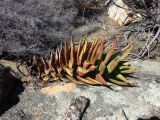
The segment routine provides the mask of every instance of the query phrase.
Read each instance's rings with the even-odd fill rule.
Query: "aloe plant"
[[[32,61],[31,63],[30,61],[30,69],[34,71],[38,76],[38,78],[45,82],[50,81],[51,79],[55,81],[60,79],[63,80],[63,78],[67,78],[73,82],[79,84],[97,85],[101,85],[110,86],[115,84],[118,85],[132,85],[132,82],[125,77],[126,75],[137,71],[133,67],[132,69],[130,65],[126,64],[127,61],[125,59],[130,52],[132,47],[132,46],[129,42],[128,45],[118,51],[114,49],[116,49],[119,39],[115,39],[114,43],[110,44],[106,42],[104,38],[100,37],[101,38],[94,38],[93,42],[88,42],[88,38],[86,38],[82,43],[82,40],[80,40],[78,45],[76,46],[74,41],[72,40],[68,43],[62,44],[58,47],[57,48],[55,52],[51,52],[50,56],[49,58],[45,57],[46,58],[37,59],[35,56]]]

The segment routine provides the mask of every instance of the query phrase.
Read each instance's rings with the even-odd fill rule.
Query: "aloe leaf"
[[[51,68],[49,68],[49,64],[48,61],[43,58],[42,57],[42,61],[44,65],[44,72],[45,74],[49,74]]]
[[[123,65],[118,68],[121,70],[125,69],[126,71],[126,69],[130,69],[131,67],[127,65]]]
[[[96,64],[94,63],[98,60],[101,60],[103,53],[104,44],[104,40],[99,40],[99,41],[95,47],[93,51],[93,53],[94,53],[96,54],[92,54],[90,62],[92,64]]]
[[[132,48],[131,44],[129,47],[129,48],[124,51],[122,56],[119,57],[120,62],[121,61],[125,58],[127,57],[130,52]]]
[[[74,50],[75,52],[74,43],[72,39],[71,40],[71,47],[70,56],[69,65],[68,65],[70,69],[73,67],[74,61]]]
[[[77,52],[77,61],[78,61],[80,54],[81,49],[82,51],[82,39],[80,39]]]
[[[122,74],[118,74],[117,76],[116,74],[116,78],[117,78],[122,81],[126,83],[129,83],[130,85],[131,82],[125,78]]]
[[[128,45],[122,48],[121,51],[122,52],[123,52],[131,47],[131,44],[129,42]]]
[[[63,42],[61,42],[59,54],[59,63],[62,65],[66,64],[65,63],[64,50],[62,43]]]
[[[108,86],[112,85],[108,82],[107,83],[105,79],[104,81],[104,79],[100,73],[99,72],[96,76],[96,80],[104,85]]]
[[[107,66],[107,68],[109,73],[113,72],[113,71],[124,58],[128,55],[131,50],[131,47],[125,51],[121,56],[119,55],[110,62]]]
[[[108,53],[110,49],[109,42],[108,42],[104,44],[104,48],[103,53]]]
[[[88,39],[85,39],[85,41],[81,52],[79,58],[77,62],[79,66],[82,62],[84,55],[86,52],[88,44]]]
[[[121,70],[120,72],[124,74],[135,73],[133,72],[138,72],[138,70],[133,68],[128,68],[130,69]]]
[[[83,64],[83,68],[87,68],[90,64],[89,61],[85,60]]]
[[[104,39],[103,39],[100,44],[97,50],[97,56],[98,60],[100,60],[102,56],[104,47]]]
[[[76,79],[69,75],[65,75],[68,79],[77,84],[86,84],[84,82],[76,80]]]
[[[98,66],[92,65],[88,68],[90,71],[94,71]]]
[[[77,71],[76,71],[79,76],[82,76],[88,73],[89,71],[90,73],[90,71],[86,69],[79,66],[78,65]]]
[[[102,61],[99,67],[100,74],[103,74],[105,70],[106,67],[105,67],[108,62],[112,56],[114,52],[117,45],[117,44],[116,40],[112,45],[111,49],[109,50],[104,60],[105,61]]]
[[[91,46],[88,52],[88,55],[87,59],[89,62],[91,55],[91,54],[93,50],[94,49],[96,44],[97,44],[98,41],[95,37],[93,41],[91,44]]]
[[[55,57],[53,57],[53,52],[51,52],[50,58],[49,65],[52,71],[55,71],[53,72],[57,73],[57,70],[55,62]]]
[[[42,74],[41,76],[42,80],[46,82],[47,81],[49,81],[50,77],[48,74]]]
[[[53,52],[51,52],[50,57],[49,65],[51,68],[52,64],[54,64],[54,61]]]
[[[53,69],[50,73],[53,78],[56,76],[56,73]]]
[[[97,84],[102,85],[102,83],[98,81],[93,79],[94,78],[88,77],[86,77],[86,79]]]
[[[98,82],[91,81],[83,78],[79,76],[77,76],[77,79],[87,84],[94,85],[98,84],[96,83]]]
[[[49,82],[50,77],[49,76],[45,76],[44,78],[43,76],[43,81],[47,82],[48,80]]]
[[[105,58],[104,63],[106,65],[108,61],[109,61],[113,54],[117,45],[117,44],[116,40],[112,45],[108,53]]]
[[[61,75],[63,68],[61,67],[63,66],[57,68],[57,70],[59,75]]]
[[[110,79],[108,80],[115,84],[120,85],[124,85],[128,86],[130,84],[123,82],[113,79]]]
[[[100,43],[100,41],[98,41],[95,46],[92,52],[90,60],[90,63],[93,64],[95,63],[97,56],[96,57],[97,53],[96,54],[98,47]]]
[[[65,60],[66,65],[68,65],[69,61],[69,48],[67,44],[67,42],[65,42],[64,54]]]
[[[73,70],[68,68],[65,66],[63,66],[63,70],[66,72],[67,72],[68,75],[73,76]]]
[[[107,40],[105,44],[104,42],[104,48],[107,48],[109,46],[109,42]]]
[[[58,63],[59,65],[59,48],[57,47],[55,56],[56,64]]]

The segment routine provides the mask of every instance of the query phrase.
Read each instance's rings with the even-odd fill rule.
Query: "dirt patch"
[[[63,85],[57,85],[46,87],[41,89],[41,92],[50,96],[51,96],[58,93],[65,92],[66,93],[71,92],[75,90],[77,85],[73,83],[67,83]]]

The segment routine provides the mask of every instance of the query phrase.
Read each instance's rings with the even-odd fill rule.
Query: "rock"
[[[18,79],[22,81],[23,82],[29,81],[30,80],[29,76],[27,78],[28,73],[29,74],[27,68],[23,65],[18,65],[18,63],[14,61],[2,60],[0,60],[0,64],[1,64],[10,69],[10,72],[12,76],[16,79]]]
[[[149,119],[155,117],[160,119],[160,101],[159,103],[160,95],[159,93],[160,89],[160,80],[159,69],[160,63],[156,62],[148,61],[134,61],[130,63],[132,63],[133,67],[137,68],[141,71],[135,74],[134,74],[129,78],[138,82],[138,87],[123,87],[121,89],[114,91],[102,86],[88,86],[78,85],[76,88],[69,92],[64,92],[64,91],[54,94],[49,95],[45,93],[40,90],[35,90],[31,87],[26,87],[23,93],[19,95],[20,99],[19,103],[18,103],[3,114],[0,119],[5,120],[10,119],[10,115],[13,113],[21,113],[20,110],[23,110],[23,113],[27,116],[31,116],[33,120],[49,120],[51,119],[56,120],[60,120],[65,117],[64,113],[67,113],[68,108],[72,99],[74,99],[79,96],[83,96],[90,100],[90,106],[86,110],[86,111],[83,115],[83,120],[116,120],[117,117],[130,120],[145,119]],[[21,117],[17,114],[12,115],[12,120],[20,119]],[[154,70],[156,72],[150,72]]]
[[[63,83],[65,84],[61,85],[60,84],[47,87],[41,89],[41,92],[50,96],[54,95],[55,94],[64,92],[67,93],[71,92],[75,90],[77,85],[74,83]]]
[[[72,99],[71,103],[65,114],[64,120],[81,120],[86,109],[89,103],[89,99],[86,98],[82,96],[80,96],[74,99]]]
[[[19,110],[11,112],[12,113],[8,114],[8,118],[11,120],[32,120],[33,119],[32,115],[30,115],[25,112],[21,109],[19,109]],[[4,119],[2,120],[6,120],[8,119]]]
[[[123,0],[113,0],[114,2],[109,4],[108,7],[108,12],[107,12],[110,18],[114,20],[116,22],[121,25],[123,25],[131,23],[133,20],[133,13],[129,8],[129,6],[124,3]]]

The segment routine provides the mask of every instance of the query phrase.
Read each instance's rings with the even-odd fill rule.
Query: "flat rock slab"
[[[79,85],[72,91],[68,92],[62,91],[64,92],[57,92],[54,94],[49,95],[38,90],[36,91],[31,87],[26,87],[25,91],[20,95],[20,102],[4,113],[0,118],[2,120],[22,120],[20,119],[26,120],[30,119],[31,120],[63,120],[65,116],[66,111],[69,107],[72,99],[74,99],[79,96],[83,96],[90,100],[90,105],[84,114],[81,120],[128,120],[136,120],[140,118],[149,118],[155,116],[160,118],[160,93],[159,95],[160,87],[160,63],[156,62],[148,61],[135,61],[131,63],[136,67],[140,69],[141,72],[134,74],[134,78],[129,78],[138,82],[138,87],[117,87],[115,91],[114,91],[102,86],[85,86]]]

